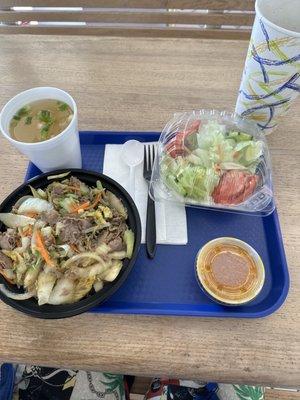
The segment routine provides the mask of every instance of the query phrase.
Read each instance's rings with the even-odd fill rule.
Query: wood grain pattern
[[[299,237],[300,233],[299,186],[300,143],[298,139],[300,119],[298,102],[273,135],[268,138],[274,169],[274,184],[291,279],[291,286],[288,299],[280,310],[268,318],[256,320],[96,315],[88,313],[67,320],[47,321],[32,319],[0,303],[0,360],[115,372],[146,376],[166,376],[213,381],[260,384],[289,387],[299,387],[300,348],[299,310],[300,306],[300,254]],[[81,130],[160,130],[174,112],[200,108],[233,109],[247,50],[247,43],[242,41],[226,42],[214,40],[125,38],[97,37],[8,35],[0,38],[0,109],[14,94],[31,87],[44,85],[57,86],[71,93],[79,107],[79,126]],[[27,161],[14,150],[11,145],[0,138],[0,200],[9,194],[23,179]]]
[[[0,8],[6,8],[16,6],[26,6],[49,7],[89,7],[130,8],[151,8],[184,9],[201,9],[222,10],[226,9],[231,10],[254,10],[255,0],[63,0],[63,4],[60,0],[0,0]]]
[[[299,400],[300,398],[300,392],[285,391],[277,389],[267,389],[265,393],[265,400]]]
[[[8,11],[7,7],[14,4],[0,1],[0,5],[3,9],[0,13],[0,21],[4,23],[0,28],[0,34],[48,34],[120,36],[158,37],[203,38],[249,39],[251,26],[254,18],[253,13],[229,13],[223,11],[228,9],[241,10],[247,10],[249,1],[220,0],[209,1],[201,0],[197,2],[182,0],[159,1],[148,3],[148,0],[142,0],[138,5],[131,1],[122,2],[114,1],[112,5],[105,2],[90,4],[75,2],[64,6],[70,5],[97,6],[94,10],[87,9],[74,11],[51,11],[47,10],[33,11]],[[16,21],[61,22],[84,22],[89,25],[77,26],[43,26],[39,25],[35,26],[24,24],[15,26]],[[213,11],[207,13],[191,12],[207,8]],[[43,6],[55,6],[52,1],[43,2]],[[99,6],[111,8],[109,10],[99,9]],[[140,10],[144,7],[149,8],[148,12]],[[123,8],[114,10],[110,7],[119,7]],[[38,1],[31,5],[41,5]],[[136,6],[140,11],[132,9]],[[181,13],[180,10],[189,10]],[[22,3],[23,6],[30,3]]]
[[[97,22],[108,23],[149,23],[178,24],[197,24],[220,25],[251,26],[254,20],[254,14],[246,13],[230,13],[214,12],[208,13],[186,12],[153,11],[148,12],[134,11],[129,10],[127,11],[108,11],[104,9],[95,11],[67,11],[63,12],[47,11],[0,11],[0,21],[8,23],[19,21],[36,21],[43,22],[47,21],[77,22],[84,22],[93,23]]]
[[[8,35],[15,34],[46,35],[64,35],[97,36],[108,36],[131,37],[146,37],[151,38],[155,37],[174,38],[195,38],[224,39],[242,40],[250,38],[251,29],[214,29],[199,27],[200,28],[190,27],[180,27],[153,25],[120,26],[112,24],[104,26],[64,27],[34,26],[0,26],[0,34]]]

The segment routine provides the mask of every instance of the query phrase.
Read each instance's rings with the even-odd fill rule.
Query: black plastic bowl
[[[16,309],[37,318],[53,319],[69,317],[82,313],[104,301],[110,297],[124,282],[132,269],[136,260],[141,241],[141,224],[138,211],[132,199],[122,186],[112,179],[103,174],[81,169],[66,169],[62,170],[58,170],[43,174],[31,179],[20,186],[5,199],[0,206],[0,212],[10,212],[12,207],[20,197],[31,194],[28,184],[36,188],[44,188],[49,185],[52,181],[47,180],[47,176],[59,174],[70,171],[72,175],[76,177],[90,186],[95,186],[97,179],[101,181],[104,187],[114,193],[117,197],[121,199],[128,212],[127,224],[134,233],[135,239],[133,254],[131,259],[125,259],[120,273],[115,281],[106,283],[103,288],[98,292],[91,291],[86,297],[72,304],[62,305],[45,305],[39,306],[36,299],[32,298],[27,300],[21,301],[14,300],[9,298],[0,291],[0,298],[6,303]],[[6,228],[0,221],[0,231],[4,231]]]

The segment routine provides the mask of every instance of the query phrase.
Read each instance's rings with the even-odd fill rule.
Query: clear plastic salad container
[[[269,215],[274,209],[271,169],[270,157],[267,145],[263,135],[254,123],[243,119],[234,114],[224,112],[202,110],[178,114],[165,126],[159,139],[150,187],[150,196],[156,201],[166,200],[184,204],[190,206],[240,212],[245,212],[262,216]]]

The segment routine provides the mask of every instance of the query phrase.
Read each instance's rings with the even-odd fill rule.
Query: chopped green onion
[[[43,122],[47,124],[51,123],[51,125],[54,121],[49,110],[40,110],[38,114],[38,118],[40,122]]]
[[[47,124],[43,126],[41,130],[41,133],[48,133],[50,128],[51,127]]]
[[[68,105],[66,103],[58,101],[57,104],[60,106],[58,107],[60,112],[61,110],[62,112],[67,110],[68,109]]]
[[[51,112],[48,110],[41,110],[38,114],[38,119],[39,121],[44,123],[44,125],[42,128],[40,132],[41,134],[41,138],[44,140],[48,138],[48,135],[50,127],[52,126],[55,121],[55,119],[51,116]]]
[[[32,118],[34,117],[30,116],[27,116],[25,122],[26,125],[30,125],[32,122]]]
[[[40,132],[41,134],[41,138],[44,140],[48,138],[49,128],[50,130],[50,126],[49,124],[44,126],[43,127]]]
[[[28,114],[30,110],[29,106],[25,106],[18,110],[17,114],[20,118],[21,117],[28,115]]]
[[[14,120],[19,121],[20,121],[20,120],[23,116],[27,116],[30,110],[30,107],[28,106],[24,106],[26,107],[23,107],[17,111],[17,112],[13,117]]]

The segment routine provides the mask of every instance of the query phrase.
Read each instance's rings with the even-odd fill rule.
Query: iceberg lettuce
[[[246,170],[253,174],[263,154],[264,146],[263,142],[256,140],[250,135],[246,133],[235,131],[226,131],[225,125],[221,125],[214,121],[210,121],[201,124],[198,133],[195,133],[196,138],[196,142],[185,154],[174,157],[166,152],[163,156],[160,165],[160,171],[163,180],[168,187],[179,195],[202,203],[211,200],[211,195],[218,183],[223,172],[231,170]]]

